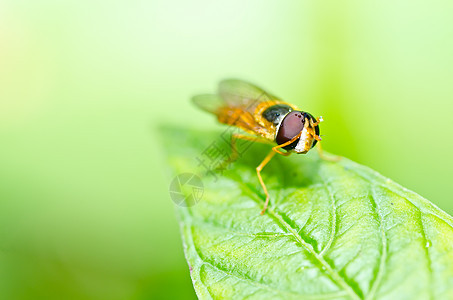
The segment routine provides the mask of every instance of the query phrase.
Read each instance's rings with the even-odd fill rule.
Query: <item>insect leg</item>
[[[313,126],[317,126],[318,125],[322,122],[323,122],[323,117],[321,116],[317,118],[316,117],[316,122],[313,123]]]
[[[260,183],[263,189],[266,196],[266,198],[261,214],[262,215],[264,214],[267,208],[269,201],[269,196],[268,192],[261,175],[261,172],[264,167],[272,158],[276,153],[275,151],[270,151],[269,153],[260,164],[260,165],[256,167],[257,176],[258,176]]]
[[[286,146],[289,145],[295,141],[301,136],[302,132],[301,130],[301,132],[290,140],[284,143],[273,147],[272,150],[284,156],[288,156],[292,153],[290,152],[283,152],[278,149]]]
[[[323,120],[322,116],[321,116],[316,119],[316,122],[312,122],[312,120],[310,120],[311,125],[308,129],[310,133],[316,141],[321,142],[322,140],[320,136],[315,133],[314,127],[319,125]]]
[[[293,152],[283,152],[278,149],[286,146],[290,144],[296,140],[301,136],[301,132],[299,134],[289,141],[279,145],[273,147],[271,152],[270,152],[256,169],[259,180],[262,187],[264,191],[266,196],[266,200],[262,212],[261,210],[261,214],[262,216],[265,212],[267,208],[269,201],[269,196],[268,192],[261,175],[261,171],[264,167],[272,158],[275,154],[276,153],[278,153],[284,156],[289,156]]]
[[[283,152],[278,149],[282,147],[276,146],[275,146],[271,149],[275,152],[281,155],[286,156],[288,156],[292,153],[290,152]]]

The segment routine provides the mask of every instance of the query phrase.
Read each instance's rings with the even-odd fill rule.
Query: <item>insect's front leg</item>
[[[316,122],[313,123],[313,126],[318,126],[322,121],[323,123],[323,117],[321,116],[317,118],[316,117]]]
[[[273,151],[281,155],[286,156],[288,156],[292,153],[290,152],[283,152],[280,150],[278,149],[282,147],[279,146],[276,146],[272,148]]]
[[[264,214],[268,206],[269,202],[269,196],[267,188],[262,178],[261,173],[262,170],[277,152],[275,151],[270,151],[269,153],[260,164],[260,165],[256,167],[257,176],[266,196],[266,198],[261,214],[262,215]]]
[[[279,149],[291,144],[299,138],[301,137],[302,131],[301,132],[290,140],[284,143],[273,147],[272,150],[284,156],[288,156],[292,153],[290,152],[283,152],[280,150]]]
[[[289,156],[293,152],[283,152],[279,150],[279,149],[288,145],[295,141],[295,140],[301,136],[300,132],[299,134],[289,141],[283,144],[279,145],[273,147],[272,150],[265,158],[256,169],[259,180],[262,187],[266,196],[266,198],[261,214],[262,215],[264,214],[268,206],[270,198],[268,192],[266,185],[265,185],[261,175],[262,168],[263,169],[276,153],[278,153],[284,156]]]
[[[325,156],[321,143],[322,140],[320,136],[316,134],[314,130],[312,128],[311,133],[313,137],[317,142],[317,148],[319,157],[324,160],[329,161],[337,161],[341,160],[341,157],[340,156],[330,157]],[[316,122],[313,123],[313,127],[318,126],[323,120],[322,116],[316,118]]]

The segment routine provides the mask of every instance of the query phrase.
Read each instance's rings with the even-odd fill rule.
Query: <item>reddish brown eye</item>
[[[299,111],[292,111],[285,116],[280,125],[276,138],[276,142],[280,145],[292,139],[302,131],[304,127],[305,117],[303,113]],[[296,144],[298,142],[296,141],[288,146],[292,146],[292,144]]]

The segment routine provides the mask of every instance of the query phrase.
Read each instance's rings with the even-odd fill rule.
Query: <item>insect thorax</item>
[[[285,115],[286,115],[293,110],[291,107],[285,104],[277,104],[267,108],[262,114],[262,115],[267,121],[271,122],[275,125],[278,125],[281,121]]]

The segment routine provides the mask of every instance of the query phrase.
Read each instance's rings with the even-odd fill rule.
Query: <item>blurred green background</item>
[[[314,114],[323,116],[322,132],[326,149],[369,166],[426,197],[449,213],[453,213],[451,194],[453,130],[453,32],[453,1],[258,1],[110,1],[51,1],[3,0],[0,4],[0,291],[3,299],[110,299],[195,298],[184,257],[173,206],[168,194],[169,178],[156,127],[166,122],[186,128],[221,128],[212,117],[194,108],[189,101],[191,94],[214,92],[219,79],[234,77],[249,80]]]

